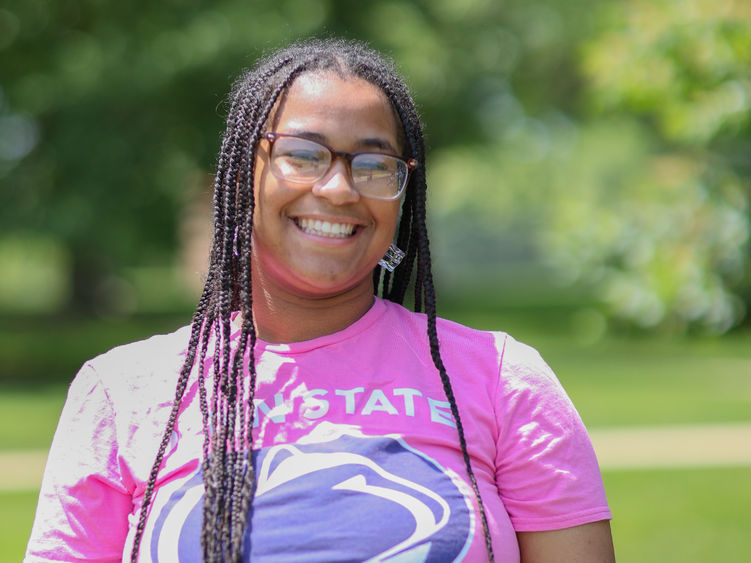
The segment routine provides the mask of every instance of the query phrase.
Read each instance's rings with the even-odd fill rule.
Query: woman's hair
[[[439,374],[454,417],[467,472],[479,504],[489,559],[493,559],[486,516],[470,460],[454,393],[440,355],[436,327],[436,305],[426,224],[425,150],[422,129],[413,100],[391,62],[359,42],[332,39],[298,42],[259,61],[253,69],[244,72],[234,84],[214,182],[214,230],[207,279],[194,316],[187,355],[178,379],[173,406],[146,487],[130,560],[136,561],[159,470],[176,423],[180,404],[194,366],[196,366],[204,434],[202,469],[205,490],[201,542],[205,562],[242,560],[243,539],[254,494],[255,476],[251,453],[256,373],[254,349],[257,335],[252,316],[251,253],[254,202],[254,174],[257,147],[277,100],[302,73],[321,71],[333,72],[344,78],[361,78],[380,88],[390,101],[402,126],[403,157],[416,159],[420,165],[412,173],[405,193],[396,239],[397,246],[406,250],[406,257],[393,274],[376,267],[373,276],[374,287],[386,299],[402,304],[414,273],[414,309],[427,314],[427,332],[432,358]],[[241,333],[234,350],[230,339],[232,314],[239,309],[242,322]],[[212,392],[206,390],[207,372],[213,372]],[[209,366],[206,361],[209,344],[213,342],[213,360]],[[244,377],[243,363],[247,361],[248,378]]]

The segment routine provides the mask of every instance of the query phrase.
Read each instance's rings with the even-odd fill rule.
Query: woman
[[[73,382],[50,455],[26,560],[255,561],[608,561],[613,559],[607,507],[596,461],[581,421],[554,376],[536,352],[501,333],[479,332],[436,318],[425,217],[425,163],[422,133],[412,99],[391,65],[361,44],[331,40],[293,45],[264,60],[235,84],[215,181],[215,229],[207,282],[190,329],[115,349],[85,365]],[[412,279],[418,314],[400,307]]]

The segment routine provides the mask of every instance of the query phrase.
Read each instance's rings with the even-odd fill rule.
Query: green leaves
[[[223,119],[223,100],[235,75],[264,51],[308,35],[340,35],[362,39],[393,56],[411,84],[426,123],[432,210],[440,223],[461,215],[461,224],[479,221],[505,245],[509,228],[523,234],[526,254],[530,246],[567,283],[588,285],[612,316],[642,326],[684,329],[695,326],[722,332],[742,319],[751,289],[748,246],[751,169],[748,158],[751,112],[751,11],[746,3],[727,0],[636,0],[629,2],[530,0],[399,0],[355,4],[341,0],[177,0],[150,2],[16,0],[0,10],[0,239],[32,230],[58,243],[70,257],[72,288],[89,277],[91,287],[73,291],[78,295],[97,295],[96,285],[127,275],[129,268],[176,267],[176,249],[190,246],[179,234],[188,209],[207,198]]]

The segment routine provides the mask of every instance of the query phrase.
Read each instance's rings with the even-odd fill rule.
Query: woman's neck
[[[253,283],[253,312],[256,329],[259,338],[267,342],[282,343],[305,341],[343,330],[358,320],[370,309],[374,302],[373,284],[369,279],[344,293],[327,297],[313,298],[299,296],[282,291],[277,287],[270,287],[261,280]]]

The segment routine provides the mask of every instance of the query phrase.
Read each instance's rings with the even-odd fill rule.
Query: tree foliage
[[[332,34],[362,39],[393,56],[413,87],[427,127],[433,205],[439,219],[469,213],[499,235],[519,226],[564,280],[591,285],[613,314],[645,326],[704,326],[721,331],[739,321],[751,296],[748,260],[749,139],[751,12],[746,2],[726,0],[635,0],[629,3],[597,0],[392,0],[355,4],[341,0],[167,0],[162,2],[98,0],[12,0],[0,9],[0,236],[42,233],[61,242],[71,259],[73,307],[94,308],[108,279],[130,266],[173,262],[181,211],[199,194],[207,195],[224,112],[223,101],[233,77],[262,52],[301,37]]]
[[[699,324],[722,332],[743,317],[751,286],[748,249],[751,170],[748,159],[751,117],[751,6],[747,2],[696,0],[638,1],[615,5],[605,13],[603,29],[597,38],[583,46],[582,66],[589,81],[589,94],[598,116],[629,115],[649,146],[636,175],[602,212],[615,219],[622,236],[600,254],[599,262],[615,264],[603,281],[609,297],[620,312],[642,324]]]
[[[0,157],[2,230],[47,233],[65,244],[72,259],[73,305],[82,309],[96,306],[103,281],[127,265],[167,261],[175,246],[179,211],[197,190],[208,190],[210,185],[204,174],[212,169],[221,126],[221,104],[234,75],[250,62],[247,56],[291,36],[305,35],[318,26],[324,15],[322,2],[223,1],[118,2],[106,0],[20,0],[0,12],[0,23],[5,28],[1,80],[4,150]]]
[[[664,0],[594,5],[588,33],[564,45],[574,59],[572,101],[565,103],[551,94],[539,104],[531,104],[512,76],[507,92],[510,97],[498,106],[515,108],[505,114],[496,142],[460,152],[449,146],[440,157],[436,181],[442,188],[438,199],[446,209],[468,207],[494,218],[500,225],[520,214],[536,220],[535,230],[540,250],[563,279],[591,286],[613,316],[643,327],[662,326],[676,331],[693,327],[722,332],[744,319],[751,292],[749,257],[749,204],[751,173],[748,159],[751,107],[751,11],[747,3]]]

